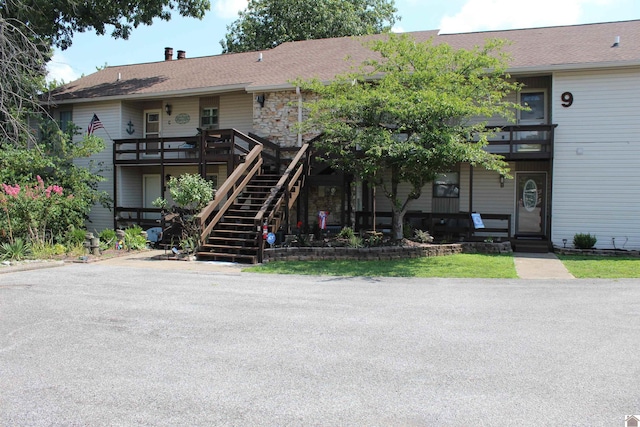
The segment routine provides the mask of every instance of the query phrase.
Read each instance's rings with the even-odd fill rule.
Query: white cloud
[[[583,8],[588,4],[607,4],[611,0],[539,0],[525,8],[519,6],[524,4],[514,2],[514,0],[468,0],[457,14],[453,16],[444,16],[441,21],[440,28],[442,33],[452,33],[504,29],[525,28],[561,25],[569,25],[578,23],[583,12]]]
[[[218,0],[214,7],[216,14],[223,18],[228,19],[237,18],[238,12],[244,10],[248,4],[248,0]]]
[[[66,83],[73,81],[79,78],[80,76],[66,61],[62,53],[56,51],[53,56],[51,60],[47,65],[47,76],[46,78],[47,82],[55,80],[59,81],[63,81]]]

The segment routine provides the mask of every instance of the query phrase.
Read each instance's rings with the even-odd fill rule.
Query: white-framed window
[[[459,172],[448,172],[444,173],[438,174],[433,182],[433,198],[459,198]]]
[[[202,129],[218,129],[219,120],[218,109],[217,107],[204,107],[201,112],[201,118],[200,122]]]
[[[59,124],[60,130],[64,131],[62,132],[67,132],[69,128],[69,123],[72,122],[72,111],[70,110],[64,110],[59,112]]]

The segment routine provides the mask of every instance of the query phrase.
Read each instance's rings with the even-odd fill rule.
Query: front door
[[[160,137],[160,110],[157,110],[144,111],[144,138],[152,138],[156,141],[145,143],[145,148],[144,155],[156,157],[160,154],[158,138]]]
[[[547,176],[546,172],[521,172],[516,174],[516,236],[544,237],[546,228],[546,182]]]
[[[161,178],[159,174],[144,174],[142,178],[143,180],[143,208],[147,209],[156,207],[151,203],[155,200],[161,196]],[[160,219],[160,214],[153,212],[146,212],[143,214],[143,218],[148,219]]]

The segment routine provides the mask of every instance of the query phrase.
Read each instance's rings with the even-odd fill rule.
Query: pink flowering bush
[[[74,203],[74,195],[66,194],[63,188],[57,185],[46,185],[41,177],[37,175],[37,182],[32,185],[10,185],[3,182],[0,194],[0,241],[8,241],[12,243],[19,238],[32,243],[44,243],[49,237],[51,241],[59,236],[63,236],[67,228],[75,224],[69,223],[69,218],[77,222]]]

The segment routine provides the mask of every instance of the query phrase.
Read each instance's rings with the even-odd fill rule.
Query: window
[[[201,127],[204,129],[218,129],[218,108],[210,107],[208,108],[203,108],[201,116]]]
[[[537,91],[524,91],[520,93],[520,104],[524,107],[528,108],[528,110],[519,111],[520,117],[520,124],[543,124],[547,123],[547,111],[545,97],[545,90],[539,90]]]
[[[72,111],[60,111],[59,120],[59,124],[60,130],[64,131],[62,132],[67,132],[69,128],[69,123],[72,122]]]
[[[160,111],[145,111],[144,114],[145,119],[144,124],[144,137],[150,139],[155,139],[155,141],[145,142],[145,155],[156,156],[160,154],[160,143],[158,139],[161,135],[160,118]]]
[[[433,182],[433,197],[440,198],[459,198],[459,172],[447,172],[449,173],[438,174],[436,178]]]
[[[218,174],[211,174],[207,173],[206,178],[206,180],[210,182],[215,190],[216,189],[218,188]]]

